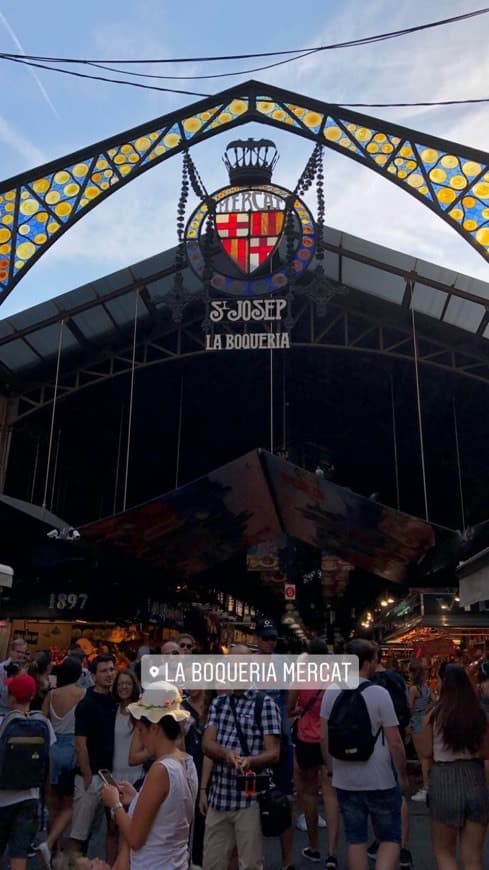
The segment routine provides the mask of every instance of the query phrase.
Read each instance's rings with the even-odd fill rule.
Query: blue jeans
[[[399,786],[384,790],[360,791],[348,791],[340,788],[336,789],[339,806],[343,820],[346,840],[349,845],[359,845],[368,843],[368,820],[370,815],[375,837],[380,842],[386,842],[401,843],[401,794]]]

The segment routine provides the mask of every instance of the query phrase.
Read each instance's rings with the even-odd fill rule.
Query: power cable
[[[443,19],[436,20],[428,23],[352,40],[308,48],[229,55],[178,58],[136,59],[106,59],[105,63],[127,64],[184,63],[216,62],[234,60],[251,59],[261,57],[270,57],[340,49],[370,44],[458,22],[489,13],[489,6],[480,9]],[[0,57],[9,58],[17,58],[22,57],[28,60],[61,63],[88,64],[103,62],[99,59],[82,59],[29,55],[19,55],[8,53],[0,53]]]
[[[201,97],[213,96],[210,94],[163,87],[124,80],[88,74],[75,71],[62,69],[48,65],[35,63],[20,57],[8,57],[0,55],[0,59],[4,59],[34,67],[86,79],[122,85],[126,85],[146,90],[183,95]],[[433,107],[459,105],[480,104],[489,102],[489,97],[483,98],[468,98],[456,100],[425,101],[386,103],[375,102],[371,103],[356,103],[343,100],[333,105],[355,108],[400,108]]]

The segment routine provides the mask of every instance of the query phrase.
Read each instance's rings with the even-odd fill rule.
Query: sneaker
[[[41,842],[37,847],[37,854],[40,860],[41,866],[46,870],[50,870],[51,866],[51,851],[48,846],[46,842]]]
[[[368,847],[367,851],[367,855],[369,859],[374,860],[376,859],[379,844],[377,840],[374,840]]]
[[[310,847],[307,847],[302,850],[302,856],[308,860],[314,863],[319,863],[321,859],[320,852],[316,850],[311,849]]]
[[[405,870],[412,870],[413,866],[412,856],[410,850],[406,848],[401,848],[400,853],[400,868],[405,868]]]
[[[426,789],[422,788],[410,798],[412,800],[416,802],[426,802],[427,794],[427,793]]]
[[[326,860],[325,866],[325,870],[337,870],[338,866],[337,860],[335,856],[330,855]]]
[[[297,819],[296,826],[297,829],[302,832],[307,832],[307,827],[304,814],[300,814]],[[318,826],[320,829],[324,829],[327,827],[327,823],[325,819],[318,813]]]

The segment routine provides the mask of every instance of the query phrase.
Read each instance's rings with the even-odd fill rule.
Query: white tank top
[[[60,735],[68,734],[73,736],[75,733],[75,710],[79,702],[78,702],[62,716],[59,716],[53,708],[51,699],[50,698],[49,709],[49,718],[51,721],[55,734]],[[85,696],[83,695],[80,701]]]
[[[189,863],[189,846],[190,832],[193,819],[195,802],[198,790],[198,780],[195,765],[190,756],[185,756],[181,759],[170,757],[159,759],[155,762],[164,765],[169,775],[169,793],[159,808],[145,844],[140,850],[130,852],[130,870],[187,870]],[[130,803],[129,816],[133,815],[138,800],[139,792]]]

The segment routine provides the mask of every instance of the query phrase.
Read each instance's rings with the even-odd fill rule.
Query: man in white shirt
[[[384,688],[373,683],[364,687],[362,694],[370,720],[372,737],[377,736],[372,753],[366,761],[344,760],[332,758],[329,752],[328,723],[334,706],[342,690],[332,685],[324,694],[321,709],[321,745],[323,756],[332,775],[332,784],[336,789],[348,846],[349,870],[365,870],[368,866],[367,849],[369,816],[379,845],[376,862],[376,870],[396,870],[399,866],[401,835],[401,793],[407,790],[406,760],[404,747],[399,732],[398,721],[390,695]],[[360,686],[366,681],[370,682],[375,672],[377,663],[375,647],[368,640],[355,639],[347,645],[345,652],[359,657]]]

